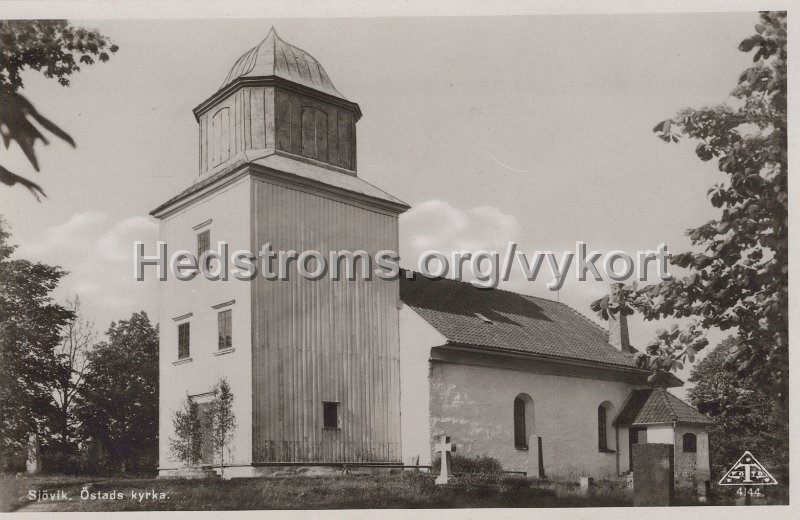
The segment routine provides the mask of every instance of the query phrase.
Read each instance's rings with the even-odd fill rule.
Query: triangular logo
[[[746,451],[722,478],[718,483],[722,486],[765,485],[774,485],[778,482],[749,451]]]

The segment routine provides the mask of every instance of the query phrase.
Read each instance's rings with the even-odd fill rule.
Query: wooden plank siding
[[[208,174],[221,167],[246,150],[278,150],[298,156],[303,156],[354,172],[356,168],[356,116],[352,111],[321,100],[279,88],[269,87],[245,87],[235,91],[199,117],[200,175]],[[319,112],[319,116],[313,119],[314,125],[308,122],[304,131],[315,136],[320,145],[309,148],[309,142],[304,144],[303,111],[307,109],[313,109]]]
[[[355,114],[349,110],[334,105],[330,103],[278,88],[275,97],[276,117],[277,149],[296,155],[307,156],[352,171],[356,171],[356,143]],[[317,133],[326,132],[326,150],[320,155],[310,155],[304,152],[304,131],[311,130],[303,125],[303,110],[311,108],[319,111],[325,115],[324,119],[316,119],[323,122],[323,127],[317,129]]]
[[[254,87],[237,90],[199,118],[200,168],[201,175],[211,172],[245,150],[275,149],[275,132],[274,89],[270,87]],[[223,134],[214,125],[220,123],[218,114],[227,107],[227,119],[226,123],[228,130],[225,134],[225,143],[214,142],[216,138]],[[231,150],[227,157],[215,157],[215,150]]]
[[[395,281],[355,279],[334,281],[327,276],[315,281],[299,277],[293,263],[288,281],[268,280],[259,275],[252,285],[253,462],[394,462],[400,460],[399,319],[399,283]],[[274,250],[317,250],[327,257],[330,250],[365,250],[374,257],[377,251],[398,248],[398,224],[396,215],[371,210],[273,183],[254,177],[252,183],[252,247],[255,252],[268,241]],[[339,401],[340,429],[323,429],[323,401]]]

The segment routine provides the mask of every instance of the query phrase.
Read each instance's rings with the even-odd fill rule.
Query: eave
[[[537,373],[543,373],[603,380],[619,381],[646,386],[650,371],[642,369],[562,357],[551,356],[517,351],[448,342],[444,345],[432,348],[430,360],[434,362],[445,362]],[[680,386],[684,383],[676,378],[672,386]]]
[[[218,91],[194,108],[193,112],[197,121],[206,112],[240,88],[249,87],[262,87],[275,86],[342,107],[353,112],[357,121],[363,116],[358,104],[283,78],[274,75],[271,76],[239,77]]]
[[[257,163],[258,159],[232,165],[229,170],[223,170],[213,175],[218,177],[195,191],[191,191],[181,196],[172,199],[154,209],[149,214],[156,218],[162,219],[197,200],[226,186],[245,176],[250,175],[275,183],[312,193],[316,193],[333,198],[354,205],[396,216],[410,208],[407,204],[399,200],[395,202],[356,192],[312,179],[301,177],[295,174],[268,167]]]

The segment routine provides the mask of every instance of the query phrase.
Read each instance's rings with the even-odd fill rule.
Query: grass
[[[339,476],[295,476],[207,481],[172,479],[70,476],[0,476],[0,511],[154,511],[312,509],[469,508],[496,507],[590,507],[631,506],[632,490],[626,487],[623,479],[598,480],[588,496],[581,493],[579,484],[570,478],[550,478],[541,480],[506,474],[467,474],[456,477],[446,486],[435,486],[434,474],[407,472],[391,474],[358,474]],[[27,495],[31,491],[64,491],[71,500],[32,502]],[[771,488],[769,498],[757,504],[788,503],[788,489],[785,494]],[[734,497],[718,496],[712,501],[716,505],[735,505]],[[676,505],[698,505],[697,501],[688,496],[676,496]],[[81,500],[81,490],[86,486],[93,498]]]
[[[220,481],[197,481],[173,479],[160,479],[64,477],[0,477],[0,511],[92,511],[221,510],[412,508],[546,507],[589,507],[630,505],[630,495],[615,481],[601,482],[592,496],[582,496],[576,484],[554,481],[539,481],[516,476],[470,475],[455,478],[452,484],[436,487],[433,475],[409,472],[398,474],[332,476],[300,476]],[[32,502],[27,495],[30,490],[64,490],[70,500]],[[81,500],[81,490],[86,483],[96,499]],[[147,492],[155,494],[156,498],[138,498]],[[112,499],[112,493],[122,495],[122,499]]]

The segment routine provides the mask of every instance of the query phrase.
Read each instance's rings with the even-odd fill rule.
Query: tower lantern
[[[205,176],[253,158],[274,153],[318,165],[350,175],[356,175],[356,136],[355,123],[362,117],[358,104],[347,100],[335,87],[321,64],[308,53],[286,42],[271,28],[265,39],[240,57],[233,66],[217,92],[194,109],[200,132],[200,177]]]

